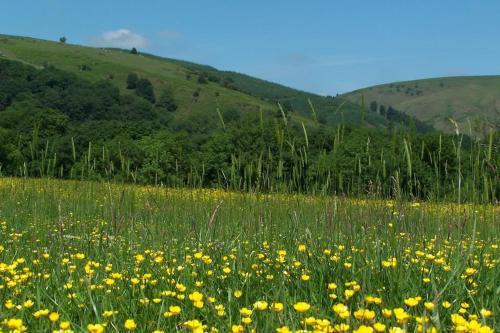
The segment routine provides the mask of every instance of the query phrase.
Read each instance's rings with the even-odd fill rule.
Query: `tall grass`
[[[149,183],[174,187],[187,187],[191,188],[212,187],[244,192],[330,194],[367,197],[411,199],[416,198],[439,201],[466,202],[498,202],[500,193],[500,185],[497,167],[500,163],[498,152],[491,131],[486,141],[475,141],[467,138],[468,145],[463,147],[464,135],[457,131],[455,137],[446,136],[446,140],[453,140],[453,155],[443,156],[443,136],[439,137],[438,147],[427,147],[425,141],[419,142],[412,138],[412,132],[408,131],[394,135],[391,144],[378,153],[374,150],[369,136],[365,143],[358,143],[367,147],[364,151],[359,150],[348,165],[342,159],[348,146],[353,144],[345,139],[345,125],[340,124],[336,127],[333,142],[321,142],[311,146],[308,126],[301,122],[301,129],[292,132],[285,110],[278,104],[282,121],[275,124],[275,146],[263,147],[259,154],[250,155],[244,151],[235,151],[225,157],[216,171],[216,180],[211,174],[208,180],[205,162],[192,163],[176,160],[175,174],[163,175],[159,167],[147,174],[124,153],[120,146],[111,149],[104,144],[97,145],[86,141],[87,148],[78,154],[74,138],[67,144],[71,147],[71,155],[62,162],[56,146],[49,141],[41,142],[36,126],[26,154],[19,159],[13,175],[24,177],[54,177],[70,179],[110,180],[134,183]],[[310,102],[313,127],[320,127],[314,107]],[[226,125],[219,109],[217,112],[222,129],[226,130]],[[158,156],[153,162],[158,166],[164,164],[158,151]],[[423,170],[422,165],[431,164],[430,172]],[[261,112],[260,127],[263,136],[264,126]]]

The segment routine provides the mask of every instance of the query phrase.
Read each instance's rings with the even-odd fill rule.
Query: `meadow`
[[[499,329],[500,290],[498,205],[437,203],[400,200],[357,199],[333,195],[311,196],[296,194],[244,194],[220,190],[182,189],[100,182],[44,179],[0,178],[0,331],[6,332],[232,332],[493,332]]]

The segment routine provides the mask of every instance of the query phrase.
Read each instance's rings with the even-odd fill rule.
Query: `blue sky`
[[[379,83],[439,76],[500,74],[500,0],[469,1],[465,0],[374,1],[294,0],[212,1],[176,0],[137,1],[99,0],[74,1],[66,0],[17,0],[3,2],[0,8],[0,33],[30,36],[54,40],[64,35],[70,43],[98,46],[119,46],[128,48],[135,44],[139,49],[162,56],[182,59],[248,74],[297,88],[322,94],[335,94]]]

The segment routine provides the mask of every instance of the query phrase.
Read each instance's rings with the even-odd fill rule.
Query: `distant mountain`
[[[399,82],[374,86],[347,93],[341,96],[354,103],[360,103],[363,98],[366,106],[379,109],[391,107],[432,125],[437,129],[447,132],[455,132],[455,126],[450,119],[457,123],[460,131],[467,134],[471,132],[483,136],[488,132],[491,127],[499,129],[500,123],[500,76],[468,76],[463,77],[448,77]]]

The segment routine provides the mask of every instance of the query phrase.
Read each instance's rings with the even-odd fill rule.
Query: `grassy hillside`
[[[404,112],[428,123],[432,124],[438,129],[450,132],[454,130],[454,126],[449,119],[451,118],[458,123],[460,131],[469,133],[469,125],[474,133],[484,136],[489,127],[498,127],[500,122],[500,76],[472,76],[470,77],[450,77],[400,82],[375,86],[354,91],[342,96],[353,102],[359,103],[363,94],[367,107],[373,101],[386,107],[391,106],[396,109]]]
[[[387,122],[384,118],[374,114],[365,114],[355,104],[300,91],[233,72],[219,71],[212,67],[145,54],[134,55],[125,50],[94,48],[23,37],[0,35],[0,58],[15,60],[41,68],[51,66],[76,74],[80,77],[92,81],[106,80],[126,92],[126,78],[129,73],[134,73],[151,81],[157,95],[166,89],[172,92],[179,107],[174,117],[178,121],[183,122],[200,113],[210,114],[214,123],[218,121],[217,108],[222,110],[235,109],[240,112],[255,111],[262,109],[265,113],[274,114],[278,111],[277,102],[284,104],[292,117],[292,121],[311,123],[314,118],[308,102],[309,98],[316,109],[319,120],[326,125],[335,125],[341,122],[350,123],[359,123],[363,121],[368,127],[385,127]],[[205,79],[203,84],[198,83],[201,75]]]
[[[198,85],[196,76],[187,80],[188,70],[178,64],[112,50],[98,49],[73,45],[64,45],[57,43],[29,38],[9,37],[0,37],[0,51],[4,57],[21,61],[39,67],[50,65],[65,71],[76,73],[81,77],[92,81],[109,80],[121,89],[125,90],[127,75],[132,72],[136,73],[140,76],[148,78],[153,84],[156,92],[166,89],[172,90],[179,106],[179,114],[201,110],[212,110],[216,118],[216,108],[221,105],[227,108],[234,107],[245,110],[272,109],[271,105],[236,91],[222,88],[214,84]],[[80,70],[83,65],[89,66],[91,70],[84,71]],[[192,94],[200,89],[198,98],[194,98]],[[215,96],[215,92],[219,92],[219,96]]]

